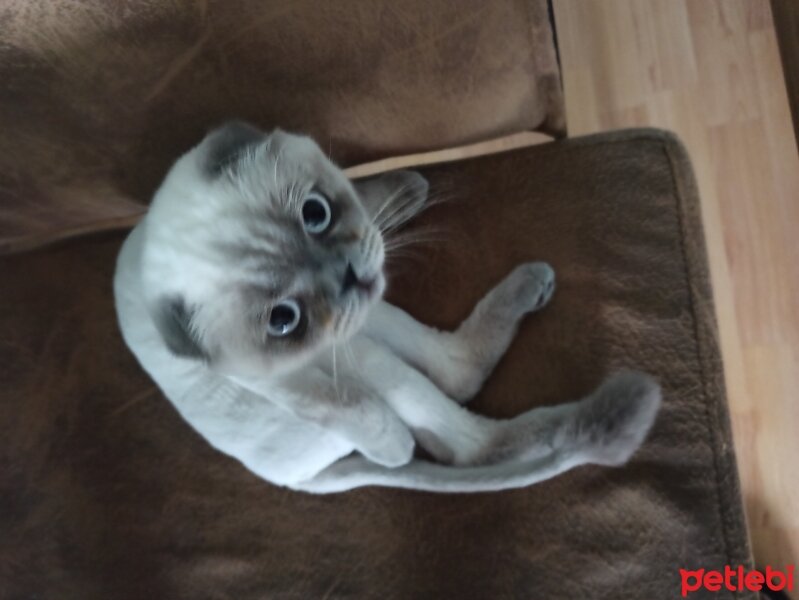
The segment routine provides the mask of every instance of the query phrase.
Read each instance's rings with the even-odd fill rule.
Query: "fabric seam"
[[[720,475],[719,439],[713,425],[718,419],[717,411],[712,410],[710,404],[710,395],[708,391],[708,382],[707,361],[701,340],[700,321],[696,305],[695,291],[692,285],[694,278],[690,259],[690,253],[686,243],[686,222],[684,206],[684,194],[676,174],[679,169],[674,158],[670,144],[667,140],[661,140],[661,145],[670,167],[671,182],[675,195],[675,200],[680,230],[680,246],[683,259],[690,301],[691,313],[694,324],[694,334],[696,341],[696,353],[702,378],[702,394],[705,407],[706,425],[709,435],[713,443],[713,465],[715,477],[715,493],[719,520],[722,527],[722,553],[727,559],[727,565],[731,561],[728,525],[724,509],[725,503],[721,493],[722,482]],[[742,597],[736,592],[734,597]]]
[[[541,93],[540,85],[534,85],[532,81],[536,81],[540,74],[540,62],[534,50],[535,42],[534,32],[532,24],[533,23],[530,10],[529,0],[517,0],[521,5],[525,16],[528,38],[529,54],[534,66],[536,77],[531,79],[531,85],[532,89],[530,90],[533,97]],[[542,126],[549,116],[551,99],[547,97],[546,108],[546,112],[544,120],[535,127],[538,128]],[[529,106],[526,110],[529,117]]]

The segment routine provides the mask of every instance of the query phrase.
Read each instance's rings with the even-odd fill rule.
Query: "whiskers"
[[[338,378],[337,355],[337,345],[332,345],[332,373],[333,385],[337,400],[340,402],[341,399],[338,384]]]
[[[344,355],[347,365],[351,370],[355,370],[357,367],[357,365],[353,349],[349,341],[339,345]]]
[[[345,362],[344,371],[357,371],[358,366],[350,342],[335,343],[332,347],[332,375],[334,390],[338,401],[342,401],[339,389],[339,368],[338,351],[341,350],[342,356]]]
[[[416,216],[432,207],[446,203],[452,200],[453,196],[438,193],[421,200],[412,193],[412,186],[403,186],[385,200],[373,217],[373,221],[383,236],[386,259],[403,258],[417,259],[422,258],[415,251],[422,245],[447,241],[447,231],[441,227],[427,226],[417,227],[407,231],[400,231],[401,227]]]
[[[440,193],[432,194],[425,198],[420,198],[415,192],[411,184],[398,187],[391,195],[387,197],[372,218],[374,224],[384,236],[394,231],[422,212],[432,207],[450,201],[453,197]]]
[[[408,231],[399,232],[384,238],[384,248],[387,262],[396,258],[403,258],[418,259],[422,257],[418,251],[424,245],[447,241],[446,231],[440,227],[424,226]]]

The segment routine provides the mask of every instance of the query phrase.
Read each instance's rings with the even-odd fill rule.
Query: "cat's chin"
[[[364,286],[360,291],[368,302],[374,302],[380,299],[384,294],[386,287],[386,281],[382,272],[378,272],[376,276]]]
[[[345,328],[337,330],[335,337],[335,343],[340,343],[345,342],[358,333],[364,325],[368,316],[372,309],[380,300],[385,292],[386,284],[385,278],[381,273],[371,284],[352,292],[358,295],[358,301],[356,307],[351,308],[350,316],[345,317],[341,320],[346,323]]]

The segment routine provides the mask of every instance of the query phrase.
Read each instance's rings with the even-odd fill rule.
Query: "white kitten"
[[[116,267],[115,292],[120,325],[127,344],[184,418],[213,445],[270,482],[312,492],[337,492],[371,484],[444,492],[497,490],[534,484],[580,464],[622,465],[639,446],[653,423],[660,403],[660,388],[645,375],[630,372],[614,375],[589,397],[574,403],[535,409],[508,421],[477,416],[460,405],[475,394],[510,343],[521,317],[544,306],[554,290],[554,272],[544,263],[521,264],[483,298],[456,332],[442,332],[421,324],[401,310],[382,301],[384,248],[381,231],[398,226],[420,209],[427,195],[427,182],[417,173],[401,171],[354,183],[347,180],[310,139],[277,131],[267,135],[243,123],[231,123],[217,130],[176,162],[155,196],[150,211],[125,242]],[[413,458],[416,443],[436,459],[436,463]]]

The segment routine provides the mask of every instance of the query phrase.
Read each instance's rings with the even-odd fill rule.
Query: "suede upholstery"
[[[234,460],[211,449],[175,412],[129,355],[117,331],[111,289],[114,262],[123,234],[107,234],[1,260],[6,289],[0,298],[0,577],[6,598],[57,598],[61,600],[382,598],[499,599],[503,598],[652,600],[680,597],[679,568],[723,569],[723,565],[751,564],[733,452],[695,184],[684,149],[669,135],[646,129],[555,142],[507,153],[424,168],[433,192],[452,199],[425,212],[415,227],[440,229],[442,241],[417,248],[418,258],[391,264],[389,297],[422,320],[446,328],[457,324],[486,290],[521,260],[547,259],[558,272],[558,288],[550,307],[528,318],[511,348],[472,407],[488,415],[509,416],[533,406],[578,399],[615,368],[634,367],[653,373],[663,385],[665,404],[648,442],[625,468],[583,467],[529,489],[490,494],[443,495],[375,488],[324,497],[295,493],[261,481]],[[692,594],[692,598],[750,598],[723,591]]]
[[[566,131],[556,55],[545,0],[511,0],[440,2],[421,0],[338,0],[334,2],[259,0],[10,0],[0,3],[0,236],[0,251],[20,250],[87,231],[115,228],[138,217],[172,161],[211,128],[230,118],[242,118],[266,128],[279,127],[312,135],[342,165],[395,155],[450,147],[533,128],[558,136]]]

